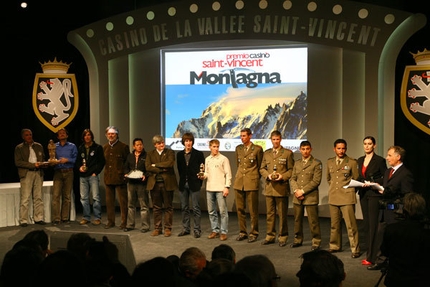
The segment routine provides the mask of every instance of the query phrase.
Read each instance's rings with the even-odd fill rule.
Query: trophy
[[[273,181],[274,180],[275,180],[279,178],[279,174],[277,172],[277,167],[275,164],[273,167],[273,172],[271,177]]]
[[[198,177],[201,178],[205,177],[204,176],[204,165],[202,162],[200,165],[200,172],[198,173]]]
[[[58,159],[56,159],[56,146],[53,140],[51,139],[50,138],[48,145],[49,158],[48,161],[49,164],[54,164],[58,163]]]
[[[87,159],[83,159],[82,161],[82,165],[81,168],[82,172],[86,172],[87,171],[86,160]]]

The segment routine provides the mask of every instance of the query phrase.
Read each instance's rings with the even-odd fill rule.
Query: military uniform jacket
[[[300,200],[293,196],[293,203],[297,204],[310,205],[315,205],[319,203],[319,192],[318,188],[321,182],[322,176],[322,165],[321,161],[312,156],[307,160],[306,164],[303,164],[302,158],[296,160],[293,169],[292,175],[290,181],[290,185],[292,193],[297,189],[303,189],[304,193],[304,199]]]
[[[150,174],[147,180],[147,189],[152,190],[156,182],[156,175],[158,174],[163,177],[165,187],[167,191],[172,191],[177,189],[178,185],[174,169],[175,161],[175,153],[172,149],[165,148],[161,154],[161,156],[156,149],[155,149],[147,153],[146,162],[146,169]],[[152,164],[156,164],[153,168]]]
[[[293,154],[291,150],[286,149],[281,146],[276,155],[273,154],[273,149],[271,148],[265,151],[264,153],[260,171],[261,176],[266,179],[263,194],[264,196],[284,197],[289,196],[290,192],[289,180],[291,177],[294,164]],[[274,181],[268,180],[269,174],[273,173],[273,168],[276,164],[277,173],[282,174],[283,180],[278,181]]]
[[[29,169],[36,169],[35,164],[28,161],[30,153],[30,146],[25,141],[16,146],[15,150],[14,155],[15,164],[18,169],[18,173],[20,178],[24,178],[26,175]],[[32,147],[35,152],[36,156],[38,162],[45,162],[45,157],[44,150],[41,144],[34,141]],[[43,177],[43,169],[40,169],[41,174]]]
[[[263,151],[261,146],[251,143],[247,151],[246,152],[243,144],[236,146],[236,156],[237,170],[234,182],[233,188],[238,190],[251,191],[259,190],[260,182],[260,173],[259,171],[261,166],[263,155]]]
[[[127,157],[130,153],[129,146],[122,142],[118,141],[112,146],[107,142],[103,147],[104,155],[106,160],[104,174],[104,181],[106,185],[121,185],[126,184],[126,180],[124,176],[125,172],[125,164]]]
[[[356,195],[354,187],[348,188],[343,188],[343,186],[348,185],[352,179],[357,180],[359,176],[358,169],[358,165],[356,160],[345,155],[341,164],[339,165],[336,164],[336,157],[329,158],[327,164],[327,179],[329,186],[328,199],[328,203],[332,205],[343,205],[356,204]]]

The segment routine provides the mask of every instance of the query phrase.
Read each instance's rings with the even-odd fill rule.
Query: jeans
[[[91,210],[89,197],[92,196],[93,207],[94,219],[101,219],[101,203],[100,199],[99,180],[99,175],[95,175],[97,176],[80,177],[80,199],[83,209],[83,218],[89,221],[91,220]]]
[[[191,191],[187,183],[186,183],[183,191],[180,191],[180,199],[181,203],[182,219],[183,231],[190,232],[190,214],[189,201],[191,196],[194,218],[194,231],[201,232],[200,220],[201,222],[201,211],[199,203],[200,197],[200,190],[196,191]]]
[[[228,212],[226,198],[224,197],[222,192],[206,192],[207,198],[207,204],[208,208],[209,218],[211,225],[212,232],[224,234],[228,234]],[[221,220],[221,229],[218,220],[217,203],[218,204],[219,212]]]

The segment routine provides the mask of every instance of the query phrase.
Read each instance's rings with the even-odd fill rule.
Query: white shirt
[[[231,182],[232,176],[230,164],[228,158],[223,155],[219,153],[215,156],[209,155],[205,160],[205,177],[207,178],[206,187],[206,191],[211,192],[222,192],[225,187],[231,187]]]

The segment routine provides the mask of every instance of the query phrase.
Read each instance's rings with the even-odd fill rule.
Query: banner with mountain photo
[[[270,133],[274,130],[279,130],[283,137],[282,146],[298,151],[299,143],[307,138],[307,48],[302,46],[237,48],[227,49],[163,50],[163,73],[164,111],[162,120],[166,144],[175,150],[182,150],[181,137],[184,132],[192,132],[195,137],[195,147],[200,150],[209,150],[208,142],[214,138],[220,139],[220,151],[233,151],[240,142],[240,131],[244,128],[250,128],[253,132],[252,142],[262,145],[264,149],[271,148]]]

